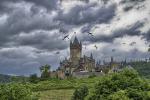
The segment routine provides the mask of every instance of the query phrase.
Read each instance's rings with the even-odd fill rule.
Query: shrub
[[[43,72],[41,74],[41,78],[42,80],[46,80],[50,78],[50,74],[49,71],[51,67],[51,66],[46,64],[46,65],[40,67],[40,71]]]
[[[130,100],[129,97],[126,96],[126,92],[122,90],[119,91],[114,93],[109,96],[108,95],[108,100]]]
[[[11,84],[6,84],[0,85],[0,100],[37,100],[37,98],[35,98],[35,97],[32,93],[29,87],[25,85],[17,83],[9,83]]]
[[[97,76],[94,74],[91,75],[87,78],[93,78]]]
[[[112,75],[108,75],[104,77],[103,78],[99,83],[95,86],[94,91],[89,97],[89,100],[150,100],[149,96],[150,86],[148,82],[140,77],[136,71],[132,69],[126,69],[121,72],[117,73],[113,73]],[[122,99],[119,99],[120,98]]]
[[[76,89],[73,95],[72,100],[84,100],[84,99],[88,94],[89,91],[88,90],[87,86],[83,86],[78,89]]]
[[[32,83],[38,83],[39,81],[39,79],[36,74],[32,74],[31,76],[30,74],[29,81]]]

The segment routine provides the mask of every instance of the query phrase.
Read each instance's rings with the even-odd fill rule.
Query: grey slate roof
[[[75,37],[73,44],[80,44],[76,36]]]

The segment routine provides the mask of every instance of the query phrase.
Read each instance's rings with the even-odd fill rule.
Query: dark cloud
[[[60,0],[0,0],[0,9],[1,7],[0,11],[5,11],[12,10],[7,8],[11,8],[6,4],[13,3],[23,2],[23,1],[28,3],[32,3],[37,6],[40,6],[47,9],[48,11],[57,9],[58,5],[58,1]]]
[[[105,4],[106,4],[112,0],[100,0]]]
[[[12,41],[14,36],[18,35],[22,32],[26,33],[27,34],[35,30],[49,30],[58,29],[60,33],[67,33],[75,26],[71,26],[71,24],[76,25],[80,25],[88,23],[89,25],[88,24],[87,28],[92,28],[92,25],[95,23],[102,23],[110,21],[113,17],[115,13],[115,8],[117,7],[113,4],[110,6],[99,7],[96,3],[91,3],[93,4],[88,4],[84,6],[78,5],[77,5],[74,7],[66,14],[65,15],[63,11],[58,11],[58,15],[52,17],[51,14],[46,11],[42,13],[40,12],[41,10],[38,6],[34,5],[33,4],[29,10],[29,11],[21,7],[20,9],[16,8],[13,8],[12,12],[9,13],[9,17],[7,19],[6,23],[5,23],[1,26],[0,27],[0,36],[1,46],[7,44],[7,42]],[[35,0],[34,2],[38,5],[39,2],[40,4],[39,0]],[[32,43],[28,43],[28,41],[25,43],[23,43],[21,40],[21,44],[31,44]],[[46,0],[44,1],[43,1],[43,5],[45,4],[44,2],[48,2],[50,0]],[[36,39],[34,39],[30,42],[34,43],[38,41],[33,41]],[[33,2],[33,0],[27,0],[25,1],[32,2]],[[63,23],[62,24],[60,27],[59,23]],[[97,7],[94,9],[95,5]],[[17,0],[13,1],[16,2],[17,2]],[[81,30],[85,31],[84,29]],[[53,2],[53,1],[54,0],[50,1]],[[79,14],[83,13],[82,14],[82,15]],[[5,1],[0,1],[3,2]],[[5,2],[7,1],[8,2],[7,0]]]
[[[124,6],[124,11],[128,11],[132,9],[134,7],[132,6],[126,6],[125,8]]]
[[[23,8],[17,9],[17,8],[12,11],[8,16],[7,20],[4,24],[0,25],[0,45],[5,45],[5,42],[8,42],[13,40],[13,38],[12,37],[21,33],[22,32],[26,33],[30,33],[31,31],[38,30],[49,30],[54,29],[58,27],[58,24],[53,22],[53,20],[51,19],[53,19],[50,15],[45,12],[46,13],[41,13],[39,12],[40,10],[34,6],[32,6],[30,10],[31,11],[27,11]]]
[[[58,4],[57,4],[59,0],[25,0],[23,1],[34,3],[36,5],[44,7],[48,9],[49,10],[57,9]]]
[[[123,28],[113,31],[115,32],[111,32],[113,33],[109,35],[101,35],[93,37],[87,38],[90,36],[86,35],[86,37],[82,38],[86,40],[86,41],[95,42],[108,42],[112,43],[114,39],[124,37],[125,35],[132,36],[138,36],[142,35],[141,31],[138,29],[141,28],[143,25],[143,23],[139,22],[135,23],[134,25],[126,27],[127,28]]]
[[[17,0],[0,0],[0,14],[11,12],[12,8],[11,10],[11,7],[8,6],[8,4],[14,2],[12,3],[17,3],[19,1]]]
[[[88,24],[81,29],[81,33],[85,33],[90,32],[92,28],[94,25],[92,24]]]
[[[43,50],[53,51],[54,50],[62,50],[67,48],[68,46],[66,42],[62,40],[63,38],[59,33],[55,32],[50,33],[48,32],[35,32],[28,34],[26,36],[26,34],[18,36],[15,37],[16,43],[15,43],[16,45],[29,46],[37,48]]]
[[[9,50],[2,51],[0,52],[0,56],[3,58],[9,58],[16,59],[25,58],[27,54],[28,53],[26,53],[23,51],[19,51],[19,52],[15,49],[7,49]]]
[[[150,29],[149,31],[143,34],[143,38],[147,40],[146,41],[150,42]]]
[[[139,9],[143,8],[145,6],[140,4],[145,1],[147,0],[122,0],[121,3],[122,4],[126,5],[123,7],[124,11],[129,11],[135,8],[136,9],[138,10]]]
[[[11,47],[13,48],[1,49],[0,50],[0,73],[6,74],[23,75],[29,75],[35,73],[39,74],[40,72],[39,67],[43,65],[48,64],[52,65],[52,69],[56,69],[56,65],[57,67],[60,59],[57,55],[52,55],[52,53],[51,52],[47,52],[39,54],[38,54],[34,52],[31,51],[35,50],[39,50],[34,48],[28,47]]]
[[[113,58],[114,56],[114,60],[117,61],[124,61],[126,59],[127,61],[134,60],[145,60],[146,57],[148,57],[148,53],[147,52],[143,52],[138,49],[139,48],[133,47],[131,50],[127,51],[129,50],[125,51],[127,50],[122,50],[117,46],[115,45],[117,44],[112,44],[110,43],[103,47],[98,49],[99,50],[95,50],[91,51],[89,50],[85,52],[84,51],[85,55],[91,56],[89,55],[91,52],[95,52],[93,54],[94,58],[98,61],[101,60],[103,62],[104,59],[106,62],[109,62],[112,56]],[[112,49],[115,49],[115,52],[112,52]]]
[[[56,24],[54,24],[50,15],[50,14],[47,13],[47,11],[40,13],[41,9],[43,9],[38,6],[42,6],[45,7],[50,10],[55,9],[57,6],[57,0],[23,0],[22,1],[18,0],[0,0],[0,13],[2,16],[4,12],[5,13],[8,15],[7,21],[4,24],[0,25],[0,38],[1,43],[5,42],[6,41],[4,40],[9,41],[9,37],[10,35],[12,36],[20,33],[21,32],[25,32],[27,33],[34,30],[38,29],[48,30],[52,29],[56,27]],[[24,6],[27,2],[36,4],[31,6],[31,10],[30,8],[29,10],[29,11],[24,8],[26,6]],[[12,4],[17,4],[21,6],[20,7],[16,7]],[[26,2],[23,2],[24,1]]]
[[[125,7],[130,7],[125,10],[129,11],[134,8],[141,4],[143,0],[122,0],[121,6],[114,2],[110,0],[102,0],[105,2],[101,4],[99,1],[93,3],[91,0],[84,0],[85,2],[75,4],[72,6],[69,5],[68,11],[64,10],[61,4],[59,4],[59,0],[0,0],[0,20],[2,21],[0,24],[0,73],[12,74],[25,75],[35,73],[39,73],[38,67],[45,64],[51,64],[54,70],[58,67],[59,61],[61,56],[66,57],[68,56],[68,52],[66,53],[68,49],[69,43],[68,41],[63,41],[62,39],[64,35],[63,33],[69,34],[71,36],[73,32],[71,31],[77,29],[79,32],[79,37],[83,42],[87,42],[87,47],[89,42],[91,44],[102,42],[109,42],[110,45],[113,45],[113,41],[117,38],[121,38],[126,35],[131,36],[139,36],[143,35],[144,39],[150,41],[150,30],[146,33],[141,33],[140,29],[146,24],[140,20],[136,23],[123,28],[117,28],[113,30],[111,35],[98,35],[93,38],[86,33],[91,31],[96,25],[106,24],[111,25],[111,22],[117,17],[122,17],[117,15],[119,13],[118,9]],[[95,51],[94,55],[105,54],[112,55],[111,49],[113,48],[105,47],[100,51]],[[133,52],[118,51],[117,55],[122,54],[123,56],[128,54],[129,58]],[[146,54],[139,51],[137,51],[141,57]],[[55,51],[61,51],[60,55],[55,55]],[[1,16],[7,16],[6,20],[1,19]],[[132,3],[131,7],[126,5],[130,2]],[[66,2],[65,0],[62,2]]]
[[[65,13],[62,11],[61,10],[59,14],[57,18],[56,16],[56,20],[59,20],[67,24],[72,25],[82,25],[88,23],[88,24],[91,23],[105,23],[109,21],[115,16],[115,12],[116,6],[117,5],[113,4],[109,6],[105,6],[101,7],[95,3],[91,3],[93,4],[83,5],[77,5],[69,10],[67,13]]]
[[[121,3],[137,3],[144,2],[146,0],[122,0]]]

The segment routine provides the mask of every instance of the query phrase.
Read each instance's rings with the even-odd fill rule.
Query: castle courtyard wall
[[[72,75],[73,77],[80,78],[88,78],[88,77],[93,75],[100,76],[104,75],[104,73],[100,72],[73,72]]]

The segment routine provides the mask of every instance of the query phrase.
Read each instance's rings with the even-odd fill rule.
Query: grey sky
[[[29,75],[33,73],[39,73],[38,69],[41,65],[46,64],[50,64],[52,67],[52,69],[56,69],[59,65],[59,61],[69,56],[69,48],[68,50],[70,40],[62,40],[65,35],[63,34],[68,34],[71,40],[74,36],[75,31],[77,36],[83,43],[83,53],[88,55],[91,51],[96,59],[104,59],[113,56],[117,59],[132,58],[136,58],[140,59],[148,56],[147,49],[150,39],[150,0],[86,0],[47,0],[0,0],[0,73],[4,74],[25,75]],[[94,34],[94,38],[88,35],[88,31]],[[133,46],[129,45],[133,42],[137,42]],[[94,47],[95,43],[98,47],[98,51]],[[57,51],[61,51],[59,55],[55,55]],[[116,49],[116,52],[112,52],[112,49]],[[84,49],[85,45],[87,49]]]

